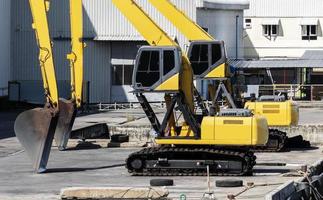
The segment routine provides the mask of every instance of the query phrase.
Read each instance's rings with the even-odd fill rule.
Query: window
[[[204,27],[201,28],[206,32],[208,32],[208,28]]]
[[[159,65],[160,65],[159,56],[159,51],[142,51],[142,52],[139,59],[138,71],[136,73],[136,83],[139,84],[144,87],[149,87],[155,84],[160,78]]]
[[[302,25],[302,40],[317,40],[317,25]]]
[[[194,73],[194,75],[200,75],[208,69],[209,65],[208,45],[209,44],[197,44],[192,47],[190,58],[191,63]]]
[[[245,19],[244,23],[245,21],[244,26],[245,29],[249,29],[252,28],[251,23],[252,22],[250,18],[246,18],[248,19]]]
[[[112,84],[115,85],[130,85],[132,84],[132,80],[133,68],[135,66],[131,65],[113,65],[112,72]]]
[[[164,64],[163,69],[163,75],[165,75],[173,69],[175,68],[175,58],[174,51],[166,50],[165,52],[164,50],[163,59],[163,66]]]
[[[263,34],[265,37],[269,37],[269,38],[273,37],[277,37],[278,33],[278,25],[263,25]]]
[[[212,65],[213,65],[217,62],[222,58],[222,45],[220,44],[212,44]]]

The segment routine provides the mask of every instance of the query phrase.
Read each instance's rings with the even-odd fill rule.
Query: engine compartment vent
[[[222,109],[221,111],[220,109],[219,116],[233,116],[244,117],[248,117],[252,116],[252,114],[251,110],[245,109]]]
[[[263,102],[267,101],[274,102],[280,102],[285,101],[285,97],[284,96],[274,95],[265,95],[260,97],[259,97],[258,101]]]

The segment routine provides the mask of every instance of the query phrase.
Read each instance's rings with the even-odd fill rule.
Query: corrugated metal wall
[[[250,9],[245,11],[245,16],[248,17],[323,17],[323,0],[250,0]]]
[[[10,65],[10,8],[11,0],[1,0],[0,3],[0,96],[6,95],[8,91],[1,89],[8,86]]]
[[[85,69],[84,80],[90,82],[90,103],[115,101],[111,97],[111,58],[122,59],[135,59],[135,55],[137,50],[137,45],[143,45],[141,41],[136,40],[144,40],[112,4],[111,0],[83,0],[84,11],[84,36],[86,39],[87,47],[85,50]],[[11,0],[12,4],[12,69],[11,74],[12,80],[39,80],[35,87],[41,90],[41,79],[38,61],[38,51],[33,31],[31,27],[32,20],[28,0]],[[65,56],[70,47],[70,40],[68,1],[56,0],[51,0],[51,9],[49,13],[50,29],[54,44],[54,52],[56,68],[56,75],[58,80],[65,82],[69,79],[69,67]],[[172,36],[176,35],[182,47],[188,41],[163,17],[151,6],[148,6],[147,0],[138,0],[139,4],[143,6],[146,11]],[[184,1],[182,0],[174,0],[174,2],[192,18],[196,20],[196,13],[195,0]],[[127,41],[119,42],[112,42],[122,40],[123,38],[138,42],[131,42]],[[60,91],[61,96],[69,93],[66,91]],[[32,98],[42,100],[42,97],[40,93],[39,98]],[[29,87],[24,87],[27,91]],[[90,39],[95,37],[97,40]],[[136,48],[128,48],[130,46]],[[112,48],[116,50],[111,51]]]

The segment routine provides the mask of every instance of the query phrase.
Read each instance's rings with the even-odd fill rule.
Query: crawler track
[[[252,151],[257,152],[278,152],[282,151],[286,149],[286,143],[288,138],[286,133],[278,130],[276,129],[269,129],[269,136],[267,144],[264,146],[254,148]]]
[[[210,175],[215,176],[236,176],[251,175],[253,166],[256,164],[256,157],[250,150],[239,150],[231,149],[225,150],[207,146],[203,147],[177,147],[163,146],[161,147],[151,147],[143,149],[130,155],[126,161],[126,167],[131,175],[142,176],[202,176],[206,175],[206,166],[209,165],[210,171]]]

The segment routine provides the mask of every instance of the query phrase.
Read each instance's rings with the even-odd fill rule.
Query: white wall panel
[[[318,17],[323,16],[323,0],[250,0],[250,9],[245,11],[245,16],[250,17]]]

